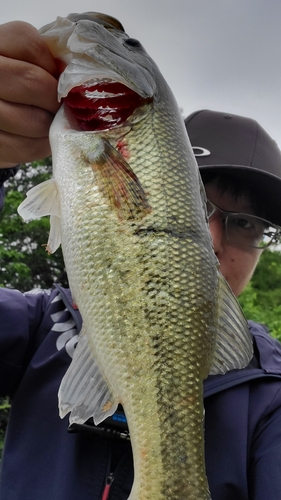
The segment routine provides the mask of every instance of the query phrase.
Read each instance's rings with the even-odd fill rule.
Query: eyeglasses
[[[221,216],[226,237],[229,242],[234,244],[237,246],[245,246],[258,249],[264,249],[275,243],[278,243],[281,237],[281,228],[264,219],[254,216],[246,214],[227,211],[221,209],[209,200],[207,200],[207,209],[208,221],[218,212]]]

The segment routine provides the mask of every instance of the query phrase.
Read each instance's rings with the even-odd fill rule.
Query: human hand
[[[48,136],[52,120],[60,105],[57,100],[57,80],[58,74],[55,62],[47,46],[38,31],[28,23],[16,21],[0,25],[0,168],[5,168],[13,166],[19,163],[42,159],[50,154],[50,148]]]

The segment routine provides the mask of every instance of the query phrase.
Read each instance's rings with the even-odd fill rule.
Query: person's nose
[[[214,250],[215,254],[219,257],[219,256],[223,250],[224,232],[223,222],[218,214],[214,214],[214,215],[209,221],[209,226],[213,243]]]

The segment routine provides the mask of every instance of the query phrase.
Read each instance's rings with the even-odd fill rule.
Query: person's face
[[[220,214],[216,212],[209,222],[210,229],[215,253],[220,263],[220,270],[230,286],[235,296],[239,295],[250,281],[262,251],[252,248],[235,246],[227,241],[224,231],[222,221]],[[244,196],[236,199],[230,192],[222,192],[217,188],[215,183],[207,183],[205,187],[208,199],[223,210],[243,213],[255,215],[253,209],[248,201]]]

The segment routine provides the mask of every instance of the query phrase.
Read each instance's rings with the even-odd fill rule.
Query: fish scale
[[[133,452],[135,477],[129,500],[210,500],[204,462],[204,437],[203,380],[210,373],[222,373],[233,368],[243,368],[249,361],[252,354],[250,338],[246,322],[234,297],[218,270],[218,262],[214,254],[204,208],[205,197],[197,166],[176,101],[156,65],[137,41],[128,38],[119,22],[103,14],[88,13],[61,18],[40,30],[55,58],[65,61],[66,67],[59,81],[59,96],[66,99],[55,118],[50,133],[53,161],[53,179],[31,190],[18,210],[25,220],[51,214],[51,228],[47,248],[52,253],[61,242],[72,295],[82,315],[83,326],[72,362],[61,384],[59,395],[60,414],[62,418],[71,411],[70,422],[82,423],[92,416],[97,424],[113,413],[120,402],[123,406],[128,422]],[[129,96],[125,123],[118,119],[118,107],[110,114],[110,97],[115,86],[111,86],[105,105],[101,97],[97,103],[84,101],[88,86],[98,90],[100,82],[105,96],[107,82],[118,82],[117,88],[123,100],[127,87]],[[83,102],[83,124],[79,124],[79,108],[72,117],[72,110],[76,102]],[[67,102],[68,93],[73,87],[77,98],[69,109]],[[98,123],[98,130],[90,130],[90,123]],[[135,92],[140,98],[131,99]]]

